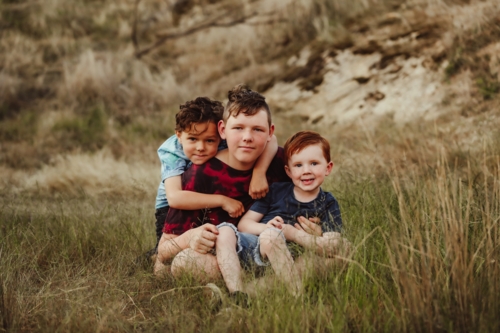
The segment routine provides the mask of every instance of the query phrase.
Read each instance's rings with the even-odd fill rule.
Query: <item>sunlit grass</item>
[[[336,168],[325,187],[336,196],[342,207],[346,236],[357,250],[340,268],[306,277],[304,297],[294,300],[280,284],[256,298],[249,309],[234,308],[228,313],[211,310],[203,285],[187,275],[180,279],[153,277],[151,265],[135,260],[154,245],[154,197],[159,175],[155,148],[173,132],[173,117],[178,104],[199,94],[221,99],[234,83],[248,82],[256,89],[279,71],[279,64],[313,40],[334,44],[352,40],[345,23],[363,23],[364,18],[406,8],[426,8],[427,3],[448,12],[452,4],[469,3],[461,0],[405,1],[298,1],[280,15],[293,18],[280,25],[215,29],[168,44],[140,60],[134,59],[130,39],[134,1],[107,0],[105,7],[101,2],[58,0],[40,2],[9,0],[0,5],[2,18],[0,100],[0,167],[9,167],[0,184],[0,332],[124,332],[131,331],[191,332],[343,331],[348,332],[500,332],[499,226],[500,220],[500,133],[495,129],[495,108],[498,104],[498,80],[490,76],[487,57],[475,59],[477,51],[495,40],[499,22],[493,21],[467,37],[468,30],[448,49],[446,73],[449,79],[464,69],[475,71],[481,100],[497,102],[463,109],[433,123],[421,121],[399,126],[390,118],[357,126],[316,128],[331,140]],[[168,16],[166,2],[142,0],[142,43],[148,43],[163,23],[149,25]],[[280,142],[305,123],[293,119],[279,124]]]
[[[434,331],[445,332],[496,331],[500,326],[497,316],[500,309],[499,225],[500,215],[500,156],[487,151],[460,169],[442,157],[431,172],[407,173],[401,168],[388,168],[385,175],[355,175],[340,171],[326,189],[332,191],[341,203],[344,219],[346,237],[351,240],[357,251],[337,269],[309,275],[304,282],[306,287],[303,298],[295,299],[279,284],[268,292],[259,294],[249,309],[234,308],[230,313],[212,311],[204,287],[189,276],[176,280],[171,277],[155,278],[149,263],[135,263],[136,258],[150,248],[154,242],[152,209],[150,200],[134,200],[132,196],[112,197],[79,195],[48,197],[3,192],[1,198],[0,256],[1,272],[0,323],[6,331],[158,331],[283,331],[292,332],[315,331],[376,332],[395,331]]]

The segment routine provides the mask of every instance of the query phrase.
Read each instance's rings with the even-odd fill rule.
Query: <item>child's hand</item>
[[[267,179],[264,174],[264,176],[262,177],[256,177],[252,176],[249,189],[249,194],[252,198],[253,199],[259,199],[265,197],[269,190]]]
[[[317,217],[310,217],[308,220],[314,223],[319,225],[321,222],[320,218],[316,216]]]
[[[268,221],[266,225],[267,228],[269,228],[273,227],[278,229],[282,229],[283,224],[284,226],[284,222],[283,219],[279,216],[277,216],[271,220]]]
[[[318,217],[315,217],[307,219],[305,217],[301,216],[297,218],[298,222],[294,226],[297,230],[302,230],[314,236],[322,236],[322,230],[320,225],[319,224],[320,221]]]
[[[225,196],[221,207],[224,210],[228,213],[230,217],[235,218],[241,216],[244,212],[244,208],[243,204],[239,201]]]
[[[189,230],[190,234],[189,235],[189,240],[188,244],[190,248],[199,253],[204,254],[208,253],[215,245],[215,242],[217,238],[218,231],[217,227],[211,224],[205,224],[201,226],[194,229]]]

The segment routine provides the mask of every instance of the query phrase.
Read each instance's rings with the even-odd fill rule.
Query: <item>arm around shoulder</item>
[[[276,136],[273,134],[271,141],[267,145],[264,151],[257,161],[254,167],[251,181],[249,191],[249,195],[254,199],[259,199],[263,197],[268,193],[269,189],[269,185],[267,181],[266,173],[278,150],[278,145]]]
[[[218,194],[210,194],[200,193],[189,190],[183,190],[181,176],[177,176],[165,179],[165,190],[167,199],[170,207],[183,210],[195,210],[200,209],[221,207],[223,209],[228,212],[231,217],[238,217],[242,215],[244,211],[244,206],[240,201]]]

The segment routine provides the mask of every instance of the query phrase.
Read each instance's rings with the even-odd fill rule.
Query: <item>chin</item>
[[[256,161],[258,157],[252,156],[254,155],[243,154],[239,156],[239,160],[242,162],[249,163],[253,161]]]

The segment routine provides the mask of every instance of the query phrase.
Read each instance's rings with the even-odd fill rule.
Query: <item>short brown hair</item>
[[[292,155],[298,153],[305,148],[309,146],[318,144],[321,146],[323,154],[327,162],[331,162],[330,149],[330,145],[328,141],[323,137],[319,133],[311,131],[300,131],[295,134],[289,138],[286,142],[284,146],[284,162],[287,166],[289,160]]]
[[[268,118],[268,123],[270,127],[272,123],[270,109],[265,100],[265,97],[257,92],[253,91],[246,85],[241,84],[234,87],[232,90],[228,91],[228,102],[224,111],[223,119],[226,123],[230,116],[237,117],[241,113],[250,116],[254,115],[262,110],[266,111]]]
[[[175,131],[180,132],[188,130],[196,123],[206,123],[211,122],[217,124],[222,118],[224,108],[221,102],[209,99],[208,97],[199,97],[194,100],[186,102],[179,107],[180,111],[176,115],[176,124]]]

